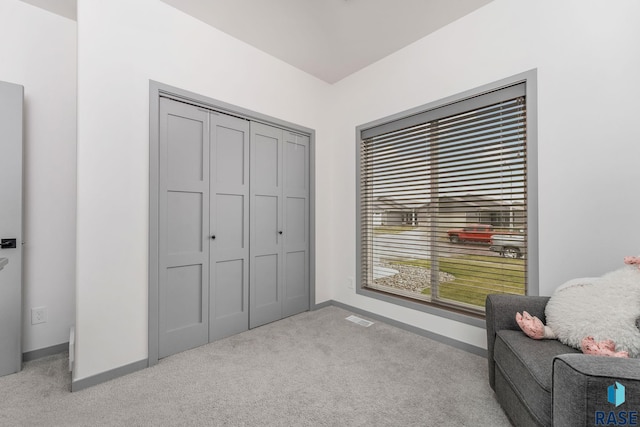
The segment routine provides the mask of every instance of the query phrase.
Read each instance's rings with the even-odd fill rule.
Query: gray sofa
[[[515,320],[515,313],[525,310],[545,321],[545,307],[549,297],[501,295],[489,295],[486,300],[486,322],[489,374],[489,381],[501,406],[515,426],[549,426],[640,425],[640,359],[624,359],[586,355],[555,340],[533,340],[522,333]],[[617,407],[608,401],[608,388],[617,381],[625,387],[625,402]],[[617,424],[610,424],[615,416]],[[632,423],[634,415],[637,420],[637,424]]]

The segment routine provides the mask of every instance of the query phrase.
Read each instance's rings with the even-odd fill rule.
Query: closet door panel
[[[244,206],[247,198],[243,195],[233,194],[218,194],[216,196],[216,209],[214,219],[211,220],[216,224],[215,231],[215,242],[218,258],[226,259],[233,258],[235,254],[241,255],[246,248],[246,244],[245,239],[246,235],[244,219],[246,209]]]
[[[159,248],[159,358],[205,344],[208,340],[209,289],[208,285],[209,269],[208,219],[209,213],[209,159],[208,114],[195,107],[162,98],[160,107]]]
[[[243,259],[238,260],[220,261],[216,262],[214,280],[216,284],[216,296],[213,300],[213,306],[216,313],[216,319],[222,319],[230,317],[246,311],[245,296],[244,287],[246,279],[245,274],[245,263]],[[241,329],[246,330],[248,326],[248,322],[242,321]]]
[[[300,298],[305,298],[308,294],[306,285],[307,281],[305,276],[307,272],[306,265],[306,251],[300,251],[298,252],[289,252],[286,254],[285,263],[287,265],[285,278],[286,288],[286,300],[288,304],[290,304]],[[303,304],[303,307],[297,312],[295,308],[289,307],[285,307],[284,312],[285,316],[308,310],[308,304]],[[294,313],[288,314],[289,311],[293,311]]]
[[[254,232],[254,239],[252,243],[252,248],[256,254],[265,254],[277,252],[279,245],[279,209],[280,197],[273,195],[255,195],[252,209]]]
[[[282,198],[282,130],[258,123],[251,122],[251,168],[251,199],[250,208],[251,228],[250,251],[251,256],[250,281],[250,328],[256,327],[282,318],[282,243],[283,239]]]
[[[251,169],[252,179],[256,191],[260,192],[275,193],[279,192],[281,187],[280,163],[282,140],[282,131],[278,129],[272,128],[256,123],[252,123],[252,128],[256,130],[252,137],[253,157],[257,160],[252,165]]]
[[[174,189],[167,192],[167,201],[166,205],[167,209],[167,252],[169,255],[190,254],[202,253],[203,248],[203,241],[202,237],[204,232],[203,227],[203,194],[199,192],[189,191],[179,191]]]
[[[248,179],[247,175],[248,171],[247,157],[248,149],[247,145],[248,141],[248,125],[247,121],[221,115],[214,115],[214,121],[216,122],[215,133],[215,150],[216,156],[214,160],[216,184],[222,188],[226,186],[233,187],[239,189],[245,188],[248,184]],[[229,127],[234,125],[236,128]]]
[[[171,301],[171,304],[166,304],[166,326],[168,331],[173,331],[181,329],[186,325],[194,325],[201,324],[203,320],[203,306],[201,297],[203,290],[203,265],[185,265],[183,266],[171,267],[167,269],[167,280],[166,289],[167,301]]]
[[[283,196],[285,208],[283,213],[284,219],[283,266],[283,317],[292,315],[309,310],[309,152],[310,140],[308,136],[299,135],[289,132],[284,132],[283,180],[284,180]]]
[[[287,233],[285,242],[288,249],[293,249],[297,248],[304,250],[307,244],[307,234],[306,227],[308,226],[307,215],[306,198],[300,197],[287,197],[285,213],[286,217],[286,222],[285,226]]]
[[[278,283],[279,275],[278,271],[279,257],[277,254],[255,256],[253,268],[255,272],[253,286],[254,284],[254,291],[252,294],[255,310],[259,311],[264,311],[277,304],[279,300],[278,289]],[[279,309],[277,313],[279,317]]]
[[[212,341],[247,330],[249,325],[248,283],[249,279],[249,150],[249,124],[246,120],[211,112],[211,212],[210,225],[211,233],[210,244],[211,261],[209,331],[209,340]]]

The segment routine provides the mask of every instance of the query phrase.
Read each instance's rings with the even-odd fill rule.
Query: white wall
[[[78,0],[78,112],[77,339],[75,381],[147,358],[147,271],[148,235],[149,79],[155,80],[317,130],[318,147],[322,144],[324,128],[323,112],[328,85],[156,0]],[[328,238],[318,232],[318,281],[327,283]],[[327,168],[331,160],[320,147],[316,156],[318,168]],[[317,193],[319,198],[325,198],[328,191],[320,176]],[[319,215],[318,227],[326,229],[326,215]],[[320,288],[316,294],[319,301],[329,297]]]
[[[334,208],[331,212],[334,238],[331,281],[334,285],[333,299],[475,345],[486,348],[484,330],[357,295],[345,287],[346,276],[355,276],[355,126],[511,76],[534,68],[538,68],[538,153],[539,206],[540,294],[549,296],[557,286],[570,278],[598,275],[621,266],[623,255],[640,254],[640,228],[636,224],[640,209],[640,201],[635,190],[640,179],[640,142],[636,124],[640,115],[640,81],[637,77],[640,64],[638,52],[640,3],[632,0],[617,0],[612,2],[496,0],[488,5],[421,40],[336,84],[332,123],[336,137],[329,140],[336,155],[332,164]]]
[[[24,198],[24,239],[23,352],[45,348],[67,342],[69,338],[69,328],[75,321],[75,236],[76,188],[75,173],[76,151],[76,22],[15,0],[0,0],[0,80],[23,85],[25,93]],[[30,308],[45,306],[49,315],[47,323],[31,325]]]

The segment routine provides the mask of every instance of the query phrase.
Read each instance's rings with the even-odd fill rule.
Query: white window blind
[[[361,131],[359,176],[360,196],[359,202],[362,287],[460,310],[478,313],[483,312],[486,295],[492,293],[524,294],[526,289],[527,247],[527,172],[525,84],[519,84],[400,119]]]

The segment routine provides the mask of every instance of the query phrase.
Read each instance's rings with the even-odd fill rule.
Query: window
[[[525,294],[527,290],[528,248],[528,168],[526,82],[518,82],[423,110],[359,127],[359,194],[358,201],[359,263],[358,270],[359,290],[371,296],[382,294],[458,312],[483,315],[486,295],[492,293]]]

